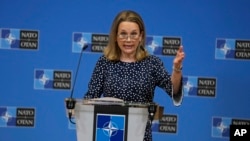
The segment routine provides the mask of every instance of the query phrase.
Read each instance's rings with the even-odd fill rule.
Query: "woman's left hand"
[[[182,67],[182,63],[184,59],[185,55],[184,51],[183,50],[183,45],[182,47],[181,45],[177,51],[176,55],[174,59],[173,64],[175,68],[181,68]]]

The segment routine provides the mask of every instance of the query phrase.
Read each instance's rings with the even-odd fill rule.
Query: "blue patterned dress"
[[[118,61],[109,61],[106,57],[102,56],[98,60],[93,72],[91,79],[89,83],[88,90],[84,97],[85,98],[111,97],[122,99],[125,101],[134,102],[140,102],[145,103],[152,102],[154,95],[154,91],[157,86],[163,89],[173,100],[175,105],[180,105],[182,98],[182,88],[180,88],[179,93],[173,96],[172,91],[172,86],[170,74],[165,70],[163,63],[160,58],[156,56],[151,55],[143,60],[131,63]],[[149,123],[147,126],[145,133],[144,141],[152,141],[152,132]]]

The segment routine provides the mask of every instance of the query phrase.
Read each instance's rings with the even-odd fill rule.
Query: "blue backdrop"
[[[163,106],[166,117],[173,115],[177,117],[176,132],[160,132],[154,129],[153,135],[154,141],[167,140],[190,141],[229,141],[228,129],[230,124],[250,124],[249,102],[250,98],[249,76],[250,60],[250,30],[249,26],[250,20],[250,1],[246,0],[191,0],[187,1],[177,0],[173,1],[167,0],[143,0],[76,0],[70,1],[64,0],[60,1],[52,0],[0,0],[0,28],[1,32],[0,47],[0,140],[16,141],[21,140],[31,141],[76,140],[76,129],[68,120],[65,112],[64,99],[70,96],[71,90],[66,88],[73,83],[80,53],[72,51],[74,33],[87,33],[108,34],[114,17],[120,10],[131,9],[139,12],[145,21],[147,35],[158,37],[180,37],[186,56],[183,64],[184,86],[185,95],[181,107],[174,107],[170,98],[160,89],[156,90],[155,102]],[[82,58],[79,72],[75,83],[74,98],[81,98],[85,92],[92,72],[100,53],[84,52]],[[69,78],[58,79],[57,87],[53,86],[53,73],[57,72],[63,74],[68,74]],[[167,69],[171,71],[173,57],[160,55]],[[52,80],[40,87],[39,83],[41,74],[46,74],[45,80]]]

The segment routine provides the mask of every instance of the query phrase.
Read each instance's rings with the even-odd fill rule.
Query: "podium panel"
[[[144,136],[146,125],[148,118],[148,112],[147,107],[139,106],[112,105],[101,103],[103,104],[84,104],[82,101],[77,101],[75,109],[75,114],[77,141],[142,141]]]

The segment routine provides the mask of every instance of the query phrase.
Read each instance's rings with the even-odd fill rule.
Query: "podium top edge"
[[[147,102],[138,102],[128,101],[124,101],[121,99],[110,97],[102,97],[100,98],[84,99],[74,99],[77,104],[88,105],[109,105],[126,106],[143,107],[147,107],[151,105],[158,105],[153,102],[145,103]]]

